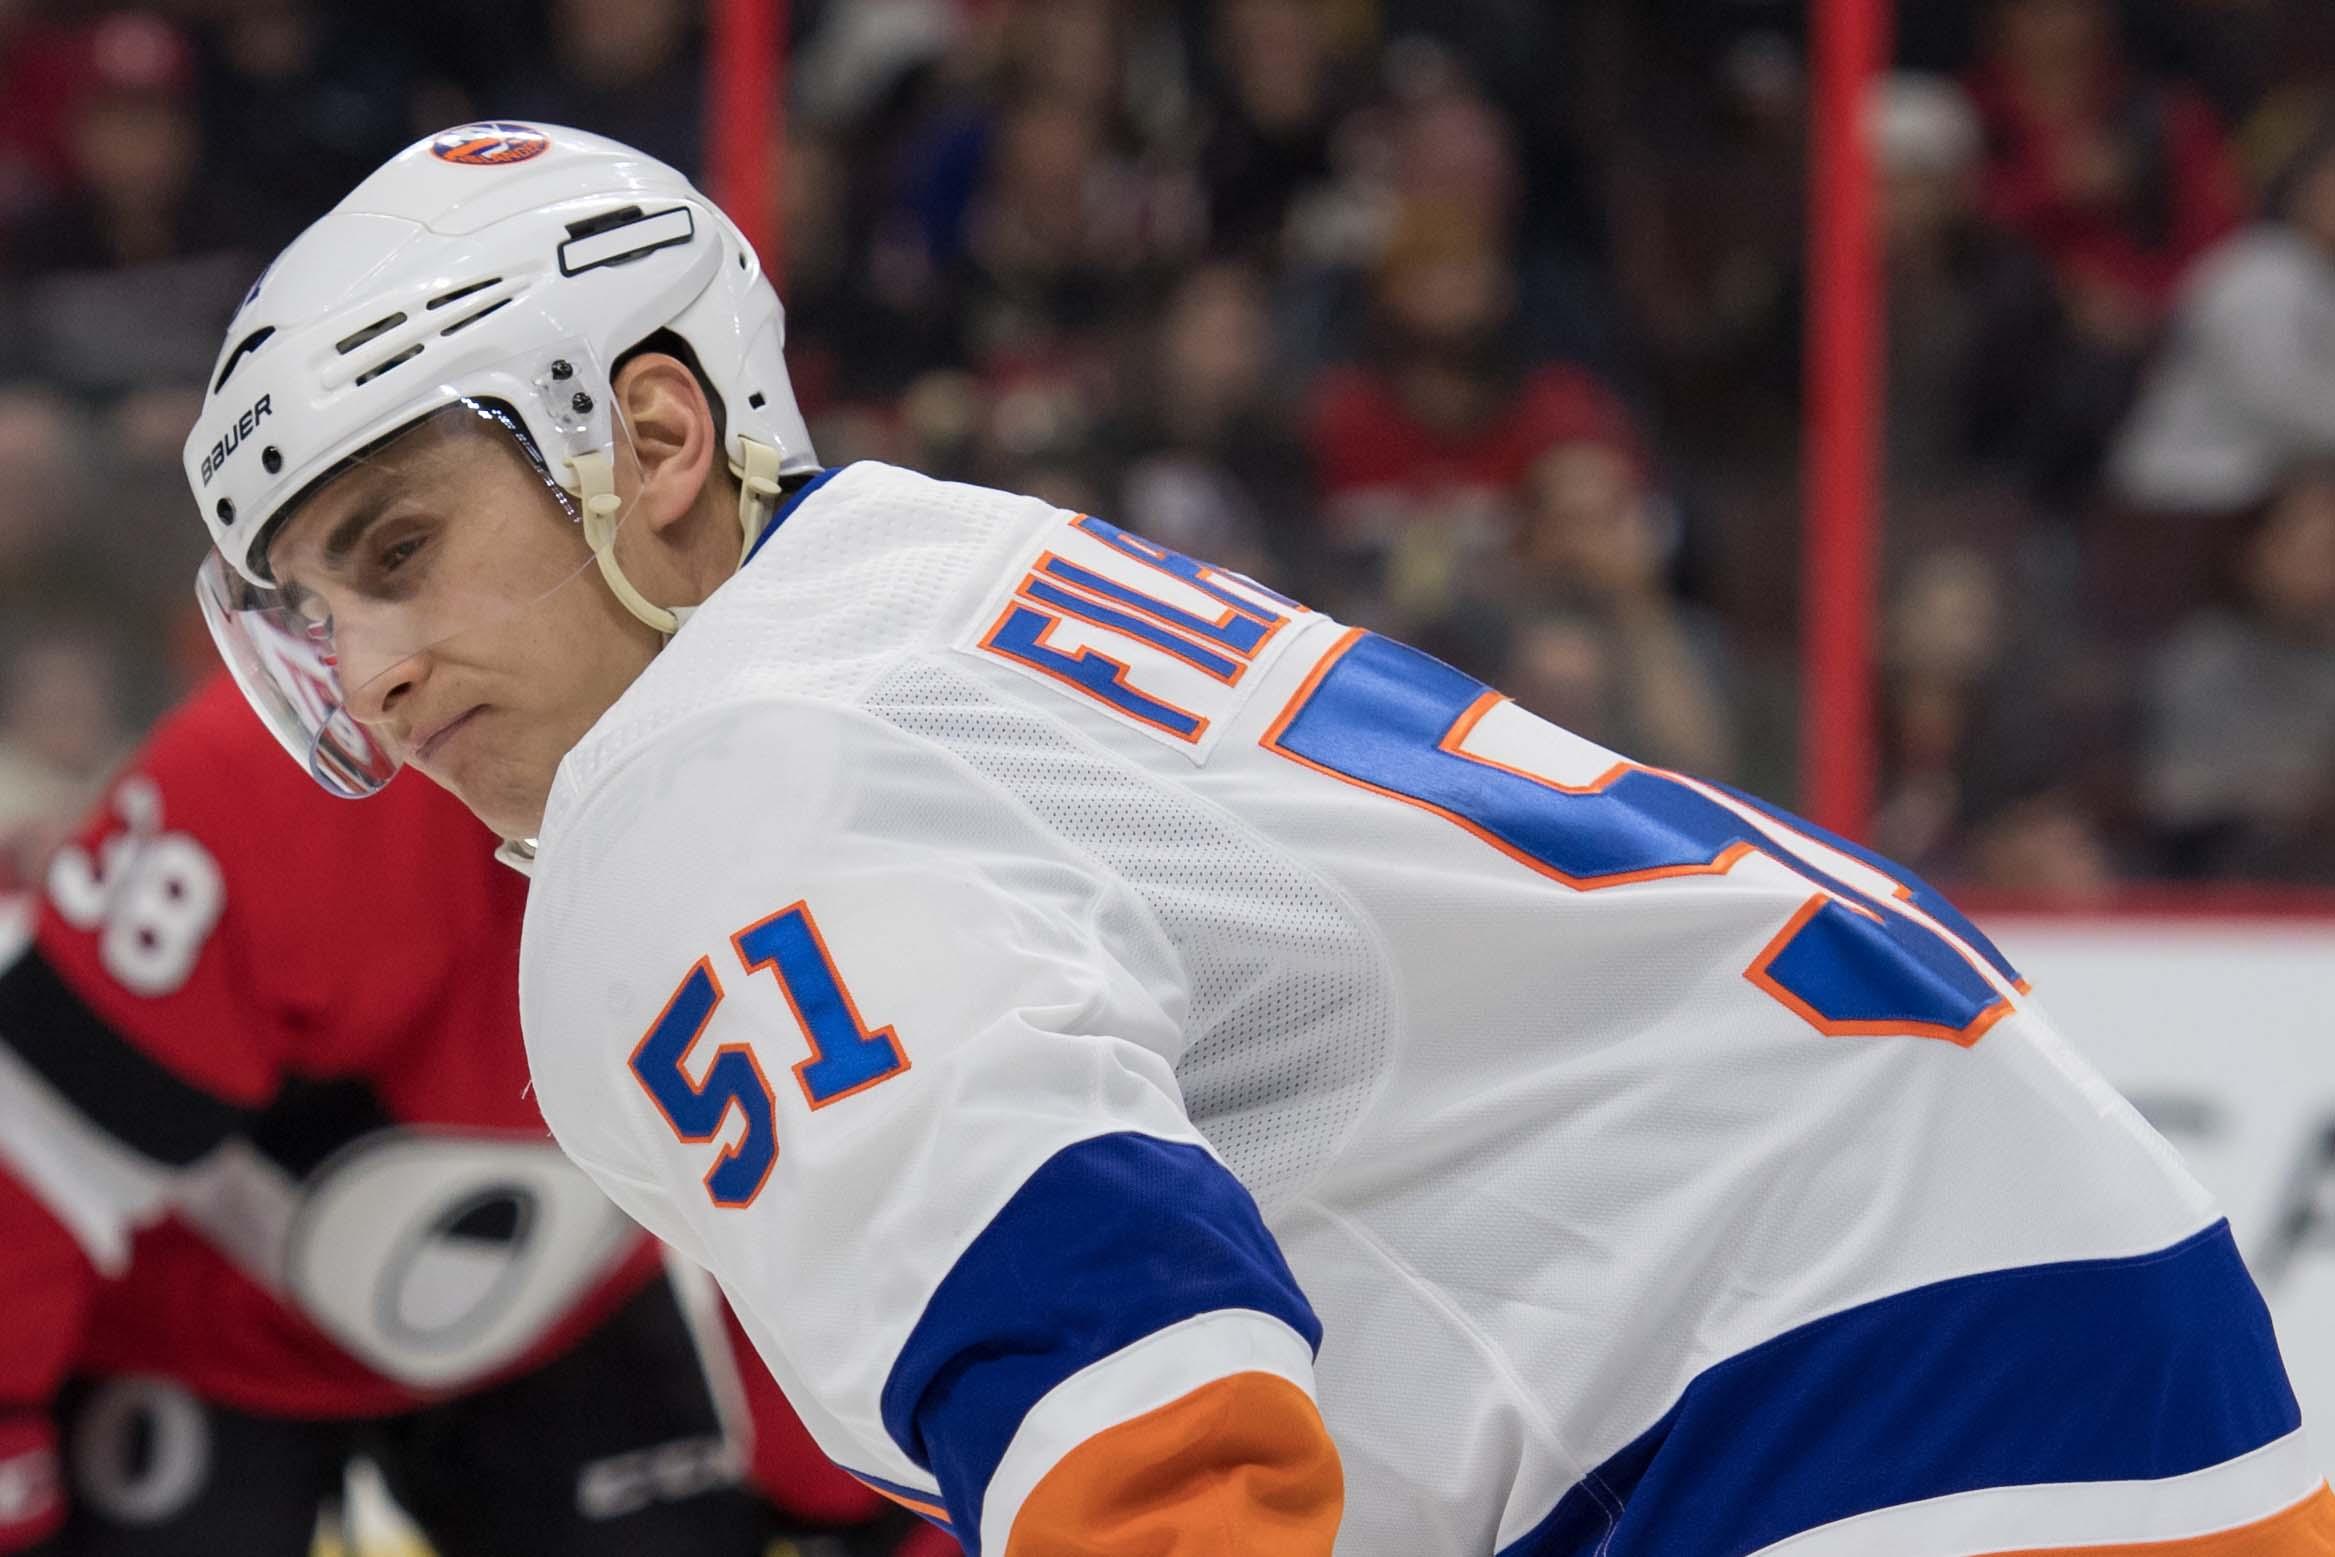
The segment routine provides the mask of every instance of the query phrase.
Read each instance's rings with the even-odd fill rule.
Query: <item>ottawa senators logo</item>
[[[467,166],[492,167],[505,166],[532,159],[549,148],[549,138],[543,132],[523,124],[508,122],[483,122],[463,126],[440,133],[430,144],[431,154],[442,161]]]

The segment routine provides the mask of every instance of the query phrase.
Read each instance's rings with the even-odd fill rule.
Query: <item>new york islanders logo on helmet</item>
[[[482,122],[459,127],[439,134],[430,144],[431,154],[441,160],[458,165],[492,167],[509,165],[532,159],[549,148],[549,136],[531,126],[509,122]]]

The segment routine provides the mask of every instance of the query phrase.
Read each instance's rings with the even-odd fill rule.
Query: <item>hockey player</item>
[[[408,761],[462,797],[534,871],[519,978],[532,1076],[557,1140],[622,1206],[715,1271],[819,1442],[845,1466],[990,1554],[1540,1557],[2335,1554],[2335,1505],[2306,1446],[2264,1309],[2215,1210],[2166,1149],[2049,1028],[2000,954],[1922,883],[1745,797],[1597,749],[1423,655],[1093,518],[872,464],[821,472],[788,389],[779,306],[733,227],[670,169],[588,134],[511,123],[472,125],[408,149],[281,255],[232,324],[187,470],[217,548],[199,588],[249,694],[320,781],[361,794]]]
[[[354,1454],[369,1453],[442,1554],[760,1557],[769,1516],[739,1485],[739,1447],[716,1408],[735,1371],[718,1321],[694,1334],[653,1245],[545,1140],[518,1041],[514,975],[525,882],[480,857],[493,843],[459,805],[425,783],[398,783],[369,808],[338,804],[291,770],[223,675],[162,724],[51,871],[30,942],[0,949],[0,1551],[99,1557],[302,1557]],[[756,1454],[796,1505],[834,1504],[823,1461],[776,1458],[787,1423]]]

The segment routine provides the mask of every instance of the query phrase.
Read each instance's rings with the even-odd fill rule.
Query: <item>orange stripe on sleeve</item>
[[[871,1491],[902,1508],[926,1518],[946,1524],[950,1517],[946,1508],[938,1504],[911,1498],[862,1480],[860,1484],[867,1487]]]
[[[2108,1546],[2059,1547],[2000,1553],[1995,1557],[2335,1557],[2335,1495],[2323,1483],[2316,1493],[2270,1518],[2228,1531],[2166,1541]]]
[[[1064,1456],[1030,1493],[1015,1517],[1004,1557],[1085,1557],[1105,1553],[1142,1553],[1146,1557],[1329,1557],[1343,1507],[1343,1481],[1336,1450],[1313,1401],[1299,1387],[1276,1375],[1252,1371],[1213,1381],[1170,1403],[1098,1434]]]

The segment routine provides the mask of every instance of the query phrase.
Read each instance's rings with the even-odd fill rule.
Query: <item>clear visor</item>
[[[637,464],[619,418],[612,446],[568,457],[538,448],[506,402],[481,398],[448,404],[337,466],[292,501],[272,524],[263,555],[274,586],[255,585],[215,550],[198,569],[197,594],[208,627],[246,697],[287,750],[329,791],[351,799],[374,794],[475,704],[462,683],[464,665],[497,660],[490,638],[528,635],[556,597],[594,570],[595,548],[612,548],[637,488]]]

